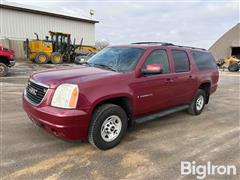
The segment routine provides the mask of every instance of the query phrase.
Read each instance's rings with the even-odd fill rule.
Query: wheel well
[[[206,105],[208,103],[210,94],[210,89],[211,85],[208,81],[207,83],[204,83],[200,85],[199,89],[201,89],[205,91],[207,99],[206,100]]]
[[[0,63],[3,63],[8,66],[9,64],[9,60],[4,56],[0,56]]]
[[[132,106],[130,101],[128,97],[115,97],[117,98],[113,98],[105,100],[99,103],[94,107],[93,111],[98,107],[103,104],[108,104],[106,103],[113,104],[120,106],[126,113],[128,117],[129,121],[129,122],[133,122],[131,121],[132,119]]]

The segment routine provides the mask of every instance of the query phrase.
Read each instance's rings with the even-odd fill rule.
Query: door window
[[[143,66],[143,69],[145,69],[147,65],[152,64],[160,64],[162,68],[162,73],[164,74],[169,73],[169,67],[168,58],[167,54],[165,50],[156,50],[152,52],[148,57]]]
[[[179,50],[172,50],[172,54],[175,67],[175,72],[177,73],[182,72],[186,72],[190,71],[190,65],[188,57],[185,51]]]

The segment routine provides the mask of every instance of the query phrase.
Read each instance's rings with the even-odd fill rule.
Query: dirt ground
[[[194,179],[195,176],[181,176],[180,171],[180,161],[196,161],[196,164],[205,164],[210,160],[212,164],[219,165],[236,165],[238,171],[236,176],[208,176],[208,179],[239,179],[240,155],[239,137],[240,133],[240,108],[239,104],[240,100],[240,72],[236,73],[224,72],[220,71],[220,78],[219,87],[216,93],[212,95],[210,102],[205,108],[202,114],[198,116],[192,116],[184,112],[176,113],[151,122],[136,125],[133,129],[129,130],[120,145],[111,150],[105,151],[97,150],[88,143],[76,142],[67,142],[46,133],[32,123],[22,109],[22,93],[29,76],[35,70],[51,68],[55,65],[36,65],[23,63],[17,63],[15,67],[11,69],[9,76],[0,79],[0,84],[1,112],[0,116],[1,124],[0,134],[1,140],[1,158],[0,179],[92,179]],[[78,66],[65,64],[57,67],[68,66]]]

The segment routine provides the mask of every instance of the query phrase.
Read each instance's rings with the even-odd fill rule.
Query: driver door
[[[171,106],[172,102],[171,97],[174,95],[172,94],[174,91],[174,87],[171,82],[172,74],[171,76],[168,56],[166,50],[160,49],[151,52],[149,56],[147,58],[142,68],[142,69],[146,68],[147,65],[153,64],[157,64],[161,65],[163,71],[159,74],[143,75],[135,80],[137,81],[134,85],[134,90],[135,98],[136,106],[135,104],[136,110],[136,115],[141,115],[159,111],[163,110]]]

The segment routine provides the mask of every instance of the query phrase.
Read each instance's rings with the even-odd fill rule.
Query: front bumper
[[[88,115],[85,111],[79,110],[69,110],[57,108],[49,106],[44,106],[42,107],[33,105],[24,98],[26,98],[23,94],[23,107],[25,111],[31,120],[37,125],[42,128],[49,133],[66,140],[86,140],[87,138],[87,132],[89,119]]]
[[[16,61],[16,59],[12,59],[14,60],[10,60],[9,63],[9,67],[11,67],[15,65]]]

